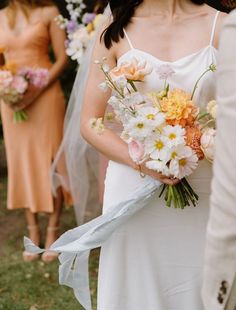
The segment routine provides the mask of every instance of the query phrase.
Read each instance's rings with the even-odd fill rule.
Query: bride
[[[100,61],[105,57],[110,68],[136,58],[141,61],[145,61],[154,68],[152,72],[147,78],[142,90],[147,92],[156,89],[162,89],[162,82],[158,79],[157,70],[161,65],[169,65],[175,73],[168,80],[171,88],[180,88],[191,93],[198,77],[212,64],[216,63],[219,34],[225,15],[197,0],[109,0],[113,19],[97,41],[93,50],[91,64],[85,94],[76,91],[84,97],[81,114],[77,103],[73,113],[70,127],[77,137],[72,141],[85,148],[77,128],[80,113],[81,133],[85,140],[110,159],[105,182],[103,215],[62,235],[49,249],[60,253],[60,283],[72,287],[77,298],[86,310],[92,310],[88,286],[88,259],[90,250],[101,245],[101,251],[98,282],[98,310],[203,310],[200,294],[206,228],[209,210],[209,198],[212,173],[211,164],[205,160],[201,160],[198,167],[189,178],[190,183],[199,196],[199,204],[195,207],[189,207],[184,209],[166,208],[164,199],[160,199],[156,190],[161,183],[173,185],[179,181],[149,170],[143,165],[137,166],[130,158],[127,145],[120,137],[119,132],[106,128],[100,136],[91,126],[91,119],[105,116],[108,100],[112,93],[103,93],[98,87],[104,80],[103,74],[94,62]],[[195,93],[195,101],[202,109],[210,100],[215,99],[215,73],[209,72],[199,83]],[[35,246],[26,237],[25,244],[27,250],[39,253],[43,251]],[[83,77],[78,86],[79,91],[85,82],[87,61],[80,70]],[[82,161],[81,152],[75,156],[79,165]],[[81,175],[81,170],[77,168],[76,173]],[[81,96],[77,96],[78,102],[82,101]]]
[[[200,198],[197,207],[189,207],[183,210],[165,207],[165,202],[156,194],[146,206],[118,228],[102,246],[100,260],[98,286],[98,310],[203,310],[200,294],[206,227],[209,209],[210,184],[212,175],[210,164],[204,159],[189,179]],[[113,19],[97,42],[94,49],[92,63],[105,57],[110,68],[134,58],[145,60],[155,68],[163,64],[169,64],[175,72],[169,81],[171,86],[181,88],[191,92],[196,80],[212,63],[216,63],[219,34],[225,14],[218,12],[201,1],[179,0],[111,0],[110,3]],[[81,115],[81,132],[86,141],[110,159],[106,176],[103,212],[107,213],[113,204],[124,200],[140,185],[145,184],[150,177],[166,184],[174,184],[179,181],[172,179],[148,169],[142,164],[140,168],[131,160],[126,143],[113,131],[106,128],[102,135],[98,135],[89,125],[92,118],[104,117],[110,93],[101,92],[97,86],[104,81],[104,77],[97,65],[91,64]],[[197,90],[195,100],[202,107],[215,97],[215,74],[211,72],[202,80]],[[145,89],[149,91],[163,86],[153,69],[151,77],[147,79]],[[141,179],[139,168],[146,177]]]

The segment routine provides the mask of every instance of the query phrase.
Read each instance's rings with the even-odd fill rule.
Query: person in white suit
[[[202,294],[204,305],[206,310],[236,310],[236,10],[233,10],[227,18],[221,36],[219,56],[217,100],[218,104],[216,149],[216,153],[214,163],[214,174],[212,186],[211,205],[211,209],[207,233],[204,275]],[[236,9],[236,1],[234,1],[234,6]],[[233,1],[230,2],[232,8]]]

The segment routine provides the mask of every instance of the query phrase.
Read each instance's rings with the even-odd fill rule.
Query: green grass
[[[0,180],[0,268],[0,309],[9,310],[39,310],[43,309],[54,310],[81,310],[83,309],[75,298],[72,289],[58,285],[58,262],[46,264],[39,260],[32,263],[24,263],[22,260],[22,252],[23,248],[22,241],[23,235],[27,234],[25,219],[22,211],[12,211],[10,212],[6,210],[6,178],[1,177]],[[96,310],[96,284],[99,250],[92,252],[90,263],[90,279],[92,296],[94,308]],[[64,210],[62,217],[62,232],[75,226],[73,209]],[[46,216],[40,216],[41,227],[45,227],[46,223]]]

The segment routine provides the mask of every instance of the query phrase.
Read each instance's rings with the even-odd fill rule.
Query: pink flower
[[[49,77],[49,73],[47,69],[36,69],[31,77],[30,81],[35,87],[40,89],[47,85],[48,83]]]
[[[144,146],[141,142],[134,140],[128,144],[128,146],[129,154],[132,160],[137,163],[141,162],[143,160],[145,152],[144,150]]]
[[[204,154],[207,160],[208,160],[213,163],[215,151],[215,144],[216,130],[212,128],[207,128],[204,132],[201,138],[201,147]]]
[[[29,83],[33,84],[34,86],[38,88],[42,88],[48,84],[49,75],[48,70],[48,69],[41,68],[37,69],[33,69],[29,67],[23,67],[25,68],[21,68],[18,72],[19,73],[17,74],[22,76],[29,81]]]
[[[167,64],[164,64],[160,66],[156,69],[156,72],[159,76],[159,78],[165,80],[172,76],[175,72],[171,67],[171,66]]]
[[[11,73],[12,72],[10,72],[6,70],[0,70],[0,91],[5,89],[5,88],[9,87],[13,79],[13,77]]]
[[[28,83],[22,76],[16,75],[16,77],[15,75],[11,84],[11,87],[15,89],[19,94],[23,94],[27,89],[28,87]]]

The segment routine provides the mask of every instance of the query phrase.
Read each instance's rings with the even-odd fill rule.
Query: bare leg
[[[25,214],[27,222],[27,226],[29,233],[29,238],[36,244],[34,245],[39,245],[40,241],[40,231],[38,223],[38,218],[37,214],[33,213],[28,209],[25,212]],[[39,255],[37,254],[30,253],[26,251],[24,251],[23,254],[23,258],[25,262],[31,262],[37,260],[39,257]]]
[[[46,249],[50,247],[53,242],[59,237],[59,229],[60,219],[62,208],[62,191],[59,189],[57,193],[57,196],[54,201],[54,212],[51,214],[49,216],[47,231],[45,246]],[[57,253],[56,253],[48,251],[44,253],[43,252],[42,259],[44,262],[51,262],[57,258]]]
[[[29,238],[37,245],[39,245],[40,241],[40,232],[38,222],[38,218],[37,214],[33,213],[28,209],[26,209],[25,214],[27,222],[27,227],[29,231]]]
[[[62,208],[62,191],[59,189],[57,193],[57,197],[54,200],[54,212],[51,214],[49,216],[47,231],[47,233],[45,245],[46,248],[50,247],[50,246],[58,237],[59,233],[59,229],[60,219]]]

